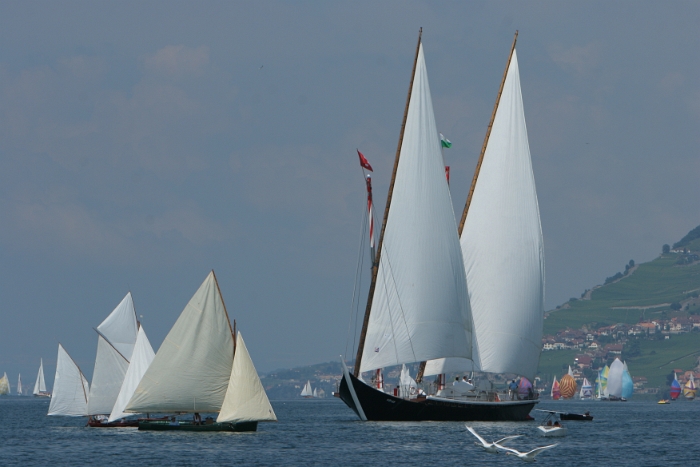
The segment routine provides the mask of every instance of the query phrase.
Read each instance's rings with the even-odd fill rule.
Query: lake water
[[[32,466],[127,465],[150,466],[178,465],[237,465],[285,466],[304,465],[449,465],[521,465],[519,459],[501,454],[489,454],[474,445],[464,423],[446,422],[397,423],[361,422],[339,399],[272,401],[280,422],[261,423],[257,433],[206,433],[140,432],[135,429],[93,429],[85,427],[85,418],[46,417],[49,399],[40,398],[3,396],[0,400],[0,466]],[[491,440],[517,433],[526,435],[511,442],[510,446],[523,451],[554,442],[561,444],[537,457],[540,463],[573,466],[582,465],[651,466],[696,465],[700,458],[700,402],[678,401],[668,405],[637,401],[617,402],[542,401],[539,408],[581,412],[589,410],[595,418],[593,422],[565,422],[569,435],[559,439],[546,439],[538,436],[535,422],[469,423],[486,439]],[[539,420],[542,415],[533,412]]]

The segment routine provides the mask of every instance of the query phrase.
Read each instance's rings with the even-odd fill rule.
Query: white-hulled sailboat
[[[125,413],[157,413],[173,414],[194,413],[193,421],[176,420],[174,416],[170,421],[140,420],[139,430],[234,431],[255,431],[259,421],[275,421],[276,417],[267,397],[240,333],[235,337],[213,270],[191,299],[166,337],[125,408]],[[210,413],[219,412],[216,422],[212,419],[201,420],[199,413]]]
[[[477,400],[468,396],[450,397],[439,394],[409,398],[392,396],[376,389],[360,379],[360,373],[394,365],[455,357],[468,361],[472,359],[472,318],[461,246],[440,148],[441,144],[434,117],[422,44],[419,36],[412,78],[378,247],[373,266],[368,301],[353,375],[345,367],[339,390],[340,398],[363,420],[391,420],[402,421],[425,420],[525,420],[536,401],[500,401],[493,397]]]
[[[36,397],[51,397],[51,394],[47,390],[46,386],[45,381],[43,366],[43,359],[40,359],[40,367],[38,371],[37,379],[36,379],[33,391],[33,395]]]
[[[57,360],[57,364],[48,416],[86,416],[88,411],[89,383],[78,366],[65,350],[59,342]]]
[[[474,322],[472,359],[443,359],[427,362],[423,376],[455,372],[478,371],[497,374],[515,373],[532,380],[536,374],[540,357],[544,309],[544,250],[538,203],[527,134],[521,91],[517,56],[515,48],[517,37],[516,33],[508,63],[462,217],[460,224],[460,240],[467,278],[471,310]]]
[[[307,398],[311,398],[313,397],[313,393],[311,385],[309,380],[307,380],[307,382],[304,386],[300,395],[302,397]]]

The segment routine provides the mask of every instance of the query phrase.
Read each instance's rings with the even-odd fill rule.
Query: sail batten
[[[514,49],[508,69],[499,103],[461,237],[461,242],[474,326],[473,357],[477,370],[493,373],[516,373],[532,379],[536,374],[541,348],[544,306],[544,252],[539,210],[530,154],[521,93],[517,56]]]
[[[229,382],[233,360],[233,352],[234,344],[230,325],[213,270],[191,299],[168,334],[125,409],[129,413],[156,412],[218,412],[222,406]]]
[[[376,283],[360,365],[361,372],[388,366],[444,357],[471,357],[471,321],[464,268],[454,214],[440,149],[440,140],[435,121],[422,44],[419,48],[416,66],[393,190],[392,202],[386,222]]]

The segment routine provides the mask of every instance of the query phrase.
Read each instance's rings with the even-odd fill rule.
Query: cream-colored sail
[[[106,415],[111,413],[122,385],[129,363],[102,335],[98,335],[98,345],[91,386],[88,401],[88,415]]]
[[[19,374],[18,377],[17,391],[17,395],[23,395],[23,390],[21,378],[21,374]]]
[[[73,416],[87,416],[89,386],[88,382],[77,365],[61,345],[59,343],[57,360],[57,364],[51,400],[49,408],[48,415]]]
[[[434,114],[422,44],[420,45],[393,191],[393,195],[385,229],[377,278],[361,361],[357,363],[362,372],[393,365],[444,357],[471,357],[471,319],[464,268],[452,203],[446,178]]]
[[[10,385],[9,380],[6,373],[5,372],[2,378],[0,378],[0,395],[6,395],[10,394]]]
[[[227,391],[217,422],[233,422],[276,421],[277,419],[251,359],[240,332],[237,334],[236,350]]]
[[[191,299],[168,334],[138,386],[125,411],[130,413],[153,412],[218,412],[222,405],[228,387],[233,361],[233,338],[230,324],[213,270]]]
[[[138,323],[136,317],[131,293],[129,292],[120,303],[97,328],[98,333],[105,337],[108,341],[118,352],[122,354],[127,361],[130,361],[133,350],[136,340],[138,328]]]
[[[142,326],[139,330],[136,342],[130,363],[122,384],[120,391],[109,418],[110,422],[114,421],[125,416],[124,410],[127,404],[133,395],[138,385],[154,358],[155,354],[153,350]]]

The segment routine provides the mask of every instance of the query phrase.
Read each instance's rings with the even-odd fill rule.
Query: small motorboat
[[[667,399],[662,399],[658,401],[658,404],[670,404],[670,401]]]
[[[564,437],[567,433],[567,428],[560,423],[559,414],[558,412],[550,411],[545,411],[549,413],[541,425],[537,427],[539,431],[541,436],[548,437]]]
[[[559,413],[561,420],[576,421],[592,421],[593,417],[588,411],[583,414],[575,413]]]

